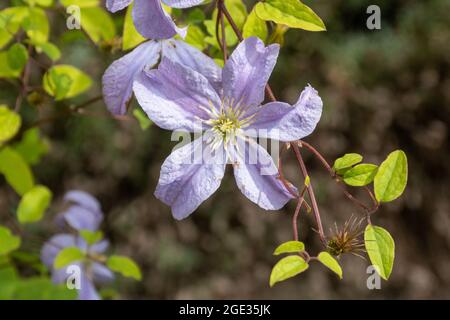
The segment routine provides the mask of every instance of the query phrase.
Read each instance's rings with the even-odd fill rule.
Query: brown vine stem
[[[318,228],[319,235],[321,240],[324,245],[326,244],[326,239],[321,219],[320,213],[315,195],[311,182],[307,185],[307,189],[315,217]],[[299,148],[297,144],[291,143],[293,149],[299,164],[300,168],[305,179],[309,176],[309,175],[302,157]]]
[[[217,3],[217,9],[218,11],[216,21],[216,34],[217,40],[219,44],[224,57],[224,62],[226,62],[228,57],[227,48],[226,35],[225,26],[224,13],[223,15],[224,0],[218,0]],[[219,35],[219,26],[221,30],[221,38]]]
[[[23,100],[27,92],[28,85],[30,74],[30,69],[31,67],[30,60],[29,58],[26,64],[22,75],[21,82],[21,90],[16,99],[15,108],[15,112],[19,112],[21,108]],[[29,44],[27,49],[28,51],[28,56],[31,57],[32,51],[33,48],[31,44]]]

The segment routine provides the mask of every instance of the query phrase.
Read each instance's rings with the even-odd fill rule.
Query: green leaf
[[[19,78],[21,74],[21,70],[11,68],[11,67],[8,62],[8,51],[2,51],[4,52],[0,52],[0,78]]]
[[[46,210],[50,204],[52,198],[52,194],[50,190],[46,187],[41,185],[37,185],[27,192],[22,198],[20,202],[17,210],[18,218],[19,222],[23,224],[36,222],[41,220]]]
[[[60,2],[63,6],[68,7],[72,5],[75,5],[81,8],[83,8],[96,7],[100,5],[100,0],[60,0]]]
[[[142,130],[147,130],[152,124],[152,122],[148,117],[141,109],[137,108],[133,110],[133,114],[136,119],[137,119]]]
[[[391,153],[387,158],[380,166],[374,180],[374,187],[376,199],[380,202],[388,202],[397,199],[404,191],[407,185],[408,173],[408,166],[406,154],[402,150],[398,150]]]
[[[204,33],[200,27],[194,25],[190,25],[188,29],[188,31],[187,35],[185,39],[186,43],[187,43],[197,48],[202,51],[207,48],[207,44],[205,40],[206,35]]]
[[[11,69],[18,71],[20,75],[28,60],[28,52],[24,45],[20,44],[21,43],[16,43],[11,46],[8,50],[7,55],[8,65],[9,65]]]
[[[44,42],[46,43],[35,44],[36,49],[38,53],[44,52],[52,61],[56,61],[60,59],[61,55],[61,53],[58,47],[53,44],[49,42]]]
[[[81,26],[88,35],[92,40],[93,42],[98,43],[101,41],[107,41],[112,39],[116,36],[116,31],[114,22],[108,12],[102,8],[98,7],[90,7],[86,8],[81,8],[80,12],[81,16]]]
[[[206,18],[204,11],[199,8],[195,8],[191,10],[188,15],[187,18],[186,22],[192,25],[193,24],[199,24],[203,22]]]
[[[270,277],[270,285],[271,287],[278,282],[280,282],[295,276],[307,270],[309,266],[304,259],[299,256],[289,256],[282,259],[276,264],[272,270]]]
[[[318,255],[318,259],[321,263],[332,271],[336,273],[339,277],[341,279],[343,278],[343,274],[342,269],[336,259],[333,257],[327,252],[322,252]]]
[[[8,43],[12,40],[14,36],[18,31],[21,25],[24,20],[29,14],[29,8],[26,6],[18,6],[14,7],[10,7],[0,11],[0,48],[4,47]],[[0,61],[4,60],[0,58]]]
[[[28,16],[24,18],[23,23],[22,21],[22,26],[26,32],[28,37],[34,42],[39,43],[43,43],[48,41],[49,35],[49,30],[50,30],[48,18],[44,10],[40,8],[35,7],[31,7],[29,10]]]
[[[305,244],[299,241],[288,241],[278,246],[275,250],[273,254],[276,255],[282,254],[285,253],[290,253],[301,252],[305,250]]]
[[[356,153],[349,153],[335,160],[334,164],[333,169],[339,174],[345,173],[346,170],[355,165],[359,163],[363,160],[362,156]]]
[[[42,7],[49,7],[53,5],[53,1],[55,0],[25,0],[25,2],[29,4],[35,6],[33,5],[38,5]]]
[[[392,272],[395,254],[395,245],[394,241],[392,237],[387,230],[377,226],[367,225],[364,235],[365,242],[365,246],[371,262],[379,274],[383,279],[387,280]]]
[[[34,179],[31,171],[28,165],[21,156],[18,152],[9,147],[5,147],[0,150],[0,173],[2,173],[7,181],[11,186],[18,194],[22,195],[32,189],[34,185]]]
[[[82,71],[70,65],[55,65],[47,71],[43,79],[43,86],[46,92],[56,98],[56,100],[60,100],[74,97],[88,90],[92,84],[92,81],[90,77]]]
[[[20,237],[14,236],[9,229],[0,225],[0,256],[8,254],[13,251],[20,247],[21,241]]]
[[[378,169],[378,166],[371,164],[359,164],[344,173],[343,179],[345,183],[351,186],[364,186],[369,184],[373,181]]]
[[[133,2],[127,9],[124,24],[123,33],[122,46],[122,50],[127,50],[131,49],[135,47],[144,41],[145,41],[145,38],[141,35],[139,33],[135,28],[132,16],[132,12]]]
[[[142,278],[141,272],[139,268],[135,262],[129,258],[124,256],[123,256],[114,255],[108,258],[107,264],[108,268],[123,275],[124,276],[133,278],[137,280],[141,280]]]
[[[85,254],[82,250],[77,247],[66,247],[61,250],[56,257],[54,261],[54,268],[56,269],[60,269],[74,262],[84,259],[85,255]]]
[[[15,112],[11,110],[5,105],[0,105],[0,146],[5,142],[9,140],[15,136],[20,128],[21,124],[21,119],[20,115]]]
[[[39,128],[32,128],[24,132],[23,136],[21,141],[14,146],[14,148],[17,152],[21,154],[22,158],[30,165],[35,165],[39,163],[42,156],[48,153],[50,147],[48,141],[40,137]]]
[[[268,21],[272,21],[278,24],[282,24],[292,28],[298,28],[310,31],[322,31],[326,30],[325,26],[320,17],[316,15],[312,9],[302,3],[298,0],[267,0],[264,2],[259,2],[255,7],[257,15],[262,19]]]
[[[268,34],[268,30],[266,22],[258,17],[256,13],[255,9],[253,9],[247,18],[247,19],[243,27],[243,37],[246,38],[250,37],[255,36],[259,38],[264,41],[267,39]]]
[[[79,232],[80,234],[87,243],[88,245],[92,245],[103,239],[103,232],[101,231],[96,231],[96,232],[89,230],[80,230]]]

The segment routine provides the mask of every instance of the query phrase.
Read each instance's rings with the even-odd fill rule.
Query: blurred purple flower
[[[67,210],[59,214],[56,219],[56,224],[62,227],[66,223],[71,227],[77,231],[82,230],[97,231],[103,219],[103,214],[99,202],[94,197],[87,193],[82,191],[74,190],[66,193],[64,200],[70,205]]]
[[[80,236],[69,234],[57,234],[45,243],[41,251],[41,260],[50,270],[52,274],[52,279],[54,283],[64,283],[70,274],[67,269],[74,266],[79,267],[80,273],[80,288],[78,294],[79,300],[96,300],[101,298],[95,288],[94,283],[100,284],[109,282],[114,279],[114,275],[108,268],[92,257],[99,257],[105,252],[109,245],[108,240],[101,240],[90,245]],[[66,194],[64,199],[74,204],[68,210],[60,215],[59,222],[65,221],[72,227],[78,231],[87,230],[94,232],[98,230],[99,225],[103,217],[100,206],[97,200],[87,193],[80,191],[71,191]],[[86,258],[81,261],[75,261],[68,266],[60,269],[54,269],[54,263],[55,259],[61,250],[68,247],[76,247],[86,253]]]
[[[132,15],[135,26],[139,33],[146,38],[151,39],[168,39],[178,34],[184,38],[186,36],[187,28],[178,28],[168,13],[163,9],[161,1],[166,5],[173,8],[189,8],[200,4],[205,0],[134,0]],[[133,0],[107,0],[106,6],[109,11],[114,12],[121,10],[130,5]]]
[[[159,182],[155,193],[156,197],[171,207],[175,219],[184,219],[217,190],[224,175],[226,162],[233,163],[235,179],[239,188],[246,197],[266,210],[277,210],[284,206],[292,197],[278,178],[277,168],[268,152],[251,138],[260,137],[284,141],[294,141],[309,135],[315,128],[321,116],[322,108],[322,100],[311,86],[305,88],[298,101],[294,106],[281,102],[273,102],[261,106],[265,95],[265,87],[276,63],[279,51],[279,45],[264,46],[263,42],[254,36],[243,41],[236,49],[222,70],[208,57],[200,55],[202,62],[198,66],[209,65],[208,73],[202,68],[184,65],[168,57],[163,57],[158,69],[144,71],[136,76],[133,89],[139,103],[150,119],[160,127],[169,130],[181,130],[189,132],[206,131],[202,138],[176,150],[168,157],[162,166]],[[192,156],[199,153],[203,156],[213,154],[208,163],[192,161]],[[256,155],[258,159],[249,160]]]
[[[210,81],[217,84],[221,79],[221,75],[214,62],[207,59],[205,55],[200,51],[182,41],[169,39],[171,40],[153,41],[148,41],[141,44],[132,51],[121,58],[113,62],[106,71],[102,79],[104,100],[109,111],[115,115],[122,115],[126,113],[127,109],[127,105],[132,96],[132,92],[133,82],[137,75],[144,70],[148,70],[156,66],[162,57],[167,57],[174,61],[197,70],[202,70],[202,74],[207,74]]]

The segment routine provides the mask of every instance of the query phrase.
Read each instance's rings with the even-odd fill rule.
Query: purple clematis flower
[[[109,245],[108,240],[101,240],[91,244],[88,244],[85,239],[80,236],[71,234],[57,234],[45,243],[41,251],[41,261],[51,270],[53,283],[64,283],[71,273],[68,268],[79,267],[80,273],[78,298],[81,300],[96,300],[101,298],[95,288],[94,283],[104,284],[114,280],[114,274],[107,267],[89,257],[97,257],[101,255],[105,252]],[[81,191],[72,191],[66,194],[65,200],[74,204],[67,211],[58,216],[57,221],[65,220],[69,225],[78,231],[84,230],[97,231],[101,220],[103,217],[98,201],[90,195]],[[86,258],[81,261],[75,261],[69,266],[58,269],[54,269],[54,261],[60,251],[68,247],[77,247],[86,253]]]
[[[213,60],[207,59],[207,56],[197,49],[182,41],[170,39],[169,40],[153,41],[148,41],[141,44],[132,51],[112,63],[105,72],[102,79],[104,100],[110,112],[115,115],[122,115],[126,113],[128,103],[132,96],[132,89],[134,80],[144,69],[148,70],[153,68],[158,64],[162,57],[166,57],[174,61],[197,70],[201,70],[212,83],[219,83],[222,75]]]
[[[133,88],[137,100],[152,121],[163,129],[192,132],[205,131],[202,137],[174,151],[166,160],[162,166],[159,182],[155,193],[156,197],[171,207],[175,219],[183,219],[195,211],[197,207],[217,190],[224,175],[226,163],[233,163],[234,174],[238,187],[247,198],[266,210],[279,210],[293,197],[278,178],[277,168],[268,152],[253,139],[258,137],[274,139],[282,141],[294,141],[302,138],[313,132],[321,116],[322,108],[322,100],[311,86],[307,86],[294,106],[281,102],[274,102],[263,105],[266,85],[276,63],[279,51],[279,45],[265,46],[261,40],[254,36],[243,41],[236,49],[222,70],[209,58],[203,55],[203,65],[215,65],[213,74],[219,75],[219,81],[210,81],[210,74],[205,74],[203,69],[184,65],[167,57],[163,58],[157,69],[144,71],[137,76]],[[202,161],[191,160],[201,153]]]
[[[132,15],[135,26],[139,33],[146,38],[151,39],[168,39],[178,34],[184,38],[186,36],[187,28],[178,28],[168,13],[163,9],[161,1],[166,5],[173,8],[189,8],[200,4],[205,0],[134,0]],[[106,6],[109,11],[114,12],[121,10],[130,5],[133,0],[107,0]]]

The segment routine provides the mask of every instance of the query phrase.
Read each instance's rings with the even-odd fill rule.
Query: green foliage
[[[14,36],[18,31],[24,20],[29,14],[29,8],[25,6],[18,6],[16,7],[11,7],[0,11],[0,48],[4,47],[8,43],[12,40]],[[0,61],[4,61],[1,57]]]
[[[134,261],[127,257],[123,256],[114,255],[109,257],[107,261],[107,266],[112,270],[121,274],[126,277],[130,277],[135,279],[139,281],[143,278],[139,267]]]
[[[21,44],[14,44],[6,51],[0,52],[0,77],[9,78],[17,78],[21,75],[22,71],[26,64],[28,59],[28,53],[26,48]]]
[[[273,267],[270,277],[270,286],[273,287],[273,285],[277,283],[285,280],[295,276],[307,270],[309,266],[304,259],[297,255],[294,255],[283,258]]]
[[[74,300],[77,296],[77,290],[70,290],[64,285],[55,285],[48,277],[34,277],[26,279],[23,279],[18,276],[16,270],[12,267],[0,268],[0,300]]]
[[[266,22],[258,17],[254,8],[249,15],[243,27],[243,37],[246,38],[253,36],[255,36],[259,38],[264,41],[267,39],[268,35],[268,30]]]
[[[52,61],[56,61],[60,59],[61,55],[61,53],[58,47],[51,43],[50,42],[38,43],[34,43],[37,52],[46,54]]]
[[[96,231],[84,230],[80,230],[80,234],[86,242],[88,245],[92,245],[103,239],[103,232],[101,231]]]
[[[235,22],[237,27],[242,30],[247,17],[247,11],[246,7],[241,0],[228,0],[226,4],[229,12]],[[205,41],[216,48],[220,48],[216,35],[216,23],[219,10],[215,9],[212,15],[212,20],[205,20],[204,24],[210,36],[206,37]],[[225,30],[227,45],[231,47],[238,43],[238,39],[228,21],[227,22],[225,18]]]
[[[0,256],[8,254],[13,251],[19,248],[20,247],[21,241],[20,237],[14,236],[9,229],[0,225]]]
[[[48,41],[49,35],[49,30],[50,30],[48,18],[44,10],[40,8],[36,7],[29,7],[28,10],[28,15],[23,19],[22,26],[26,32],[31,41],[37,43],[44,43]]]
[[[359,163],[363,160],[362,156],[356,153],[349,153],[335,160],[333,167],[333,171],[334,170],[339,174],[343,174],[347,170],[353,166]]]
[[[279,255],[285,253],[297,253],[301,252],[305,250],[305,244],[299,241],[289,241],[282,244],[276,248],[273,254],[275,255]]]
[[[395,245],[394,241],[392,237],[387,230],[377,226],[373,226],[369,224],[366,228],[364,234],[365,246],[371,262],[374,267],[379,274],[383,279],[387,280],[392,272],[395,254]]]
[[[365,186],[369,184],[373,181],[378,169],[378,166],[371,164],[360,164],[346,171],[343,176],[343,179],[345,183],[351,186]]]
[[[19,43],[15,43],[8,49],[7,54],[8,65],[12,68],[11,69],[15,70],[20,74],[25,66],[28,60],[28,52],[24,45],[23,45]]]
[[[136,29],[133,22],[132,15],[132,10],[133,4],[131,4],[127,9],[124,22],[122,42],[122,50],[127,50],[131,49],[135,47],[144,41],[145,41],[145,38],[140,35]]]
[[[341,280],[343,278],[343,274],[341,266],[339,264],[336,259],[327,252],[321,252],[317,257],[320,262],[325,266],[338,275]]]
[[[146,114],[139,108],[137,108],[133,110],[133,114],[136,119],[137,119],[142,130],[147,130],[152,124],[152,122]]]
[[[11,186],[18,194],[22,195],[32,189],[34,185],[34,178],[32,173],[28,165],[21,156],[18,152],[9,147],[5,147],[0,150],[0,173],[2,173],[7,181]]]
[[[43,79],[43,86],[46,92],[52,96],[54,96],[56,100],[60,100],[74,97],[84,92],[90,88],[92,84],[92,81],[90,77],[82,71],[70,65],[55,65],[47,71]]]
[[[20,115],[12,111],[5,105],[0,105],[0,146],[7,141],[14,137],[17,133],[20,128],[21,124],[21,119]]]
[[[374,180],[374,187],[376,199],[381,202],[387,202],[395,200],[402,194],[406,187],[408,176],[408,166],[406,154],[402,150],[398,150],[391,153],[387,158],[380,166]]]
[[[77,262],[85,258],[85,254],[82,250],[77,247],[66,247],[61,250],[56,257],[54,261],[54,267],[55,269],[59,269],[69,265],[70,264],[74,262]]]
[[[54,1],[55,0],[23,0],[27,3],[32,6],[37,5],[43,7],[49,7],[53,5]]]
[[[189,44],[199,49],[200,50],[205,50],[208,44],[205,40],[206,35],[205,34],[201,28],[195,25],[190,25],[188,31],[185,41]]]
[[[325,26],[320,17],[316,15],[312,9],[302,3],[298,0],[267,0],[264,2],[259,2],[255,7],[257,15],[262,19],[268,21],[272,21],[278,24],[286,25],[291,28],[298,28],[310,31],[322,31],[326,30]]]
[[[98,43],[102,41],[108,41],[113,39],[116,35],[116,30],[114,22],[108,12],[102,8],[98,7],[89,7],[85,8],[81,8],[81,26],[88,35],[92,40],[93,42]]]
[[[39,163],[42,156],[48,153],[50,147],[49,142],[45,139],[41,138],[38,128],[31,128],[24,132],[22,140],[15,145],[14,148],[22,157],[27,163],[31,165],[35,165]]]
[[[27,192],[22,198],[19,205],[17,212],[19,222],[23,224],[26,223],[32,223],[41,220],[46,210],[50,204],[52,198],[52,194],[50,190],[45,186],[37,185]]]
[[[80,6],[78,7],[83,8],[96,7],[100,5],[100,0],[60,0],[60,2],[63,6],[67,7],[73,5]]]

